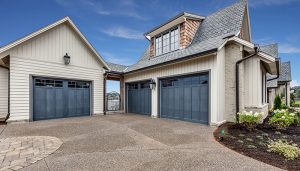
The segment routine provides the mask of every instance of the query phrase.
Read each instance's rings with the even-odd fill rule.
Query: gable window
[[[176,50],[179,48],[179,27],[176,27],[156,36],[155,39],[155,52],[156,56]]]

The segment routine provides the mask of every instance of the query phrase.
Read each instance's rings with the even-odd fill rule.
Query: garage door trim
[[[90,112],[89,116],[91,116],[94,112],[94,92],[94,82],[93,80],[83,79],[79,79],[77,78],[75,79],[63,77],[58,77],[43,75],[35,75],[29,74],[29,120],[30,122],[34,121],[33,114],[33,101],[34,83],[34,78],[42,78],[57,79],[73,81],[81,81],[90,82]]]
[[[208,91],[209,89],[208,96],[208,125],[212,124],[211,123],[211,69],[207,69],[209,70],[205,70],[194,72],[187,73],[172,75],[170,75],[162,77],[158,77],[158,82],[156,87],[158,92],[157,100],[158,102],[158,115],[161,119],[162,118],[161,115],[161,86],[160,84],[161,80],[176,77],[182,77],[194,75],[201,74],[208,74]]]

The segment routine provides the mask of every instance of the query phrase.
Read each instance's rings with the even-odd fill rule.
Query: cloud
[[[127,28],[120,26],[115,26],[117,27],[113,27],[99,30],[101,31],[101,32],[106,34],[110,36],[122,38],[129,39],[134,39],[138,40],[140,39],[144,39],[143,33],[139,31]]]
[[[101,54],[105,59],[106,61],[117,64],[127,65],[131,65],[135,62],[133,61],[132,61],[129,59],[123,56],[118,56],[112,53],[108,52],[102,52]]]
[[[280,5],[284,5],[296,2],[300,2],[300,0],[249,0],[249,6],[253,7],[262,6],[267,6]]]
[[[147,20],[148,18],[140,14],[140,10],[142,9],[135,0],[122,0],[106,1],[86,0],[55,0],[59,5],[74,11],[74,10],[78,11],[78,9],[82,9],[85,11],[91,11],[99,15],[112,16],[123,16],[130,17],[142,20]]]
[[[300,48],[287,43],[283,44],[285,43],[281,44],[279,44],[279,52],[282,53],[300,53]]]
[[[299,82],[296,80],[292,80],[291,83],[291,87],[300,86]]]

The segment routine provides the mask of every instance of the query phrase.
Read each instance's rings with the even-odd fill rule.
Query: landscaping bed
[[[240,124],[234,123],[226,123],[218,127],[218,128],[214,133],[215,139],[225,146],[242,154],[258,160],[271,165],[284,169],[289,170],[300,170],[300,124],[292,125],[281,127],[283,125],[277,126],[280,124],[272,124],[272,116],[274,120],[275,113],[270,112],[268,117],[264,119],[263,123],[258,123],[257,121],[261,115],[259,113],[245,112],[239,114],[241,118],[245,122],[240,122]],[[279,118],[294,117],[294,114],[287,110],[286,109],[286,114],[280,113],[280,110],[276,111],[278,117],[280,114]]]

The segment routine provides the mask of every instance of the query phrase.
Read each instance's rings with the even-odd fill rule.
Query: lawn
[[[296,105],[300,105],[300,101],[296,101],[295,103]]]

